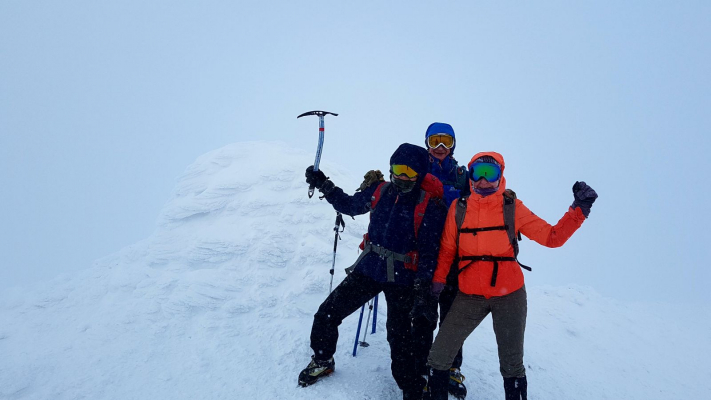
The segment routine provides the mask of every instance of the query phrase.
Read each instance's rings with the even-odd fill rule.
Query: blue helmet
[[[425,138],[425,144],[427,147],[427,140],[430,136],[440,134],[444,134],[452,136],[455,140],[454,144],[451,150],[450,156],[452,155],[456,147],[456,138],[455,133],[451,125],[446,123],[434,122],[427,128]]]

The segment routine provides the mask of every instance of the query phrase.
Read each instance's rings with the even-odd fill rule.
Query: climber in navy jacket
[[[432,308],[422,305],[432,301],[429,290],[439,251],[439,244],[447,210],[441,198],[443,194],[441,182],[429,173],[428,152],[423,148],[408,143],[400,145],[390,159],[390,182],[376,182],[351,196],[333,184],[322,171],[315,171],[310,166],[306,172],[307,183],[319,189],[338,212],[353,216],[370,212],[370,223],[361,254],[350,269],[348,276],[341,282],[321,305],[314,318],[311,335],[312,361],[299,375],[299,384],[306,386],[333,372],[335,368],[334,356],[338,335],[338,327],[343,320],[380,292],[384,292],[388,306],[387,335],[391,350],[392,374],[403,393],[403,399],[420,399],[426,382],[419,372],[421,368],[413,355],[411,327],[413,318],[437,319],[436,306],[432,316]]]

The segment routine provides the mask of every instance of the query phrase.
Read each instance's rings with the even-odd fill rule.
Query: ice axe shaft
[[[315,160],[314,163],[314,171],[318,171],[323,147],[324,139],[324,134],[325,130],[324,125],[324,116],[330,114],[334,116],[338,116],[338,114],[330,112],[324,111],[309,111],[298,116],[297,119],[306,116],[315,115],[319,117],[319,137]],[[310,185],[308,194],[310,199],[313,195],[315,187]]]

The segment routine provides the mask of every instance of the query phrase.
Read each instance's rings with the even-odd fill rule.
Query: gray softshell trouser
[[[493,326],[497,342],[501,374],[504,378],[519,377],[525,376],[525,368],[523,362],[523,349],[527,310],[527,299],[525,286],[520,289],[507,295],[494,297],[488,299],[478,295],[470,295],[459,292],[452,305],[442,325],[432,346],[428,359],[429,365],[435,370],[448,370],[451,366],[454,359],[465,340],[490,312],[492,314]]]

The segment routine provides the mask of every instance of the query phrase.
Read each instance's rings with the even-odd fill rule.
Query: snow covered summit
[[[0,297],[0,399],[398,399],[402,397],[390,374],[388,345],[385,339],[385,301],[380,302],[377,333],[367,338],[371,346],[359,349],[358,358],[351,357],[358,313],[346,319],[342,325],[334,375],[312,387],[297,388],[297,373],[310,361],[309,334],[313,314],[328,293],[335,213],[326,202],[308,198],[303,169],[313,162],[312,155],[280,143],[255,142],[230,145],[200,157],[184,173],[159,218],[159,226],[151,237],[105,258],[83,272],[41,284],[20,295]],[[663,306],[622,304],[602,297],[589,288],[529,288],[529,313],[525,362],[529,376],[531,399],[672,399],[703,398],[709,390],[710,319],[707,308],[699,315],[677,315]],[[493,399],[504,398],[490,319],[485,320],[465,344],[463,369],[472,398]],[[349,218],[339,246],[334,286],[344,278],[344,269],[357,258],[356,248],[367,225],[367,215],[353,220]],[[354,177],[338,166],[323,163],[323,168],[335,183],[351,193],[359,186],[361,170]]]

